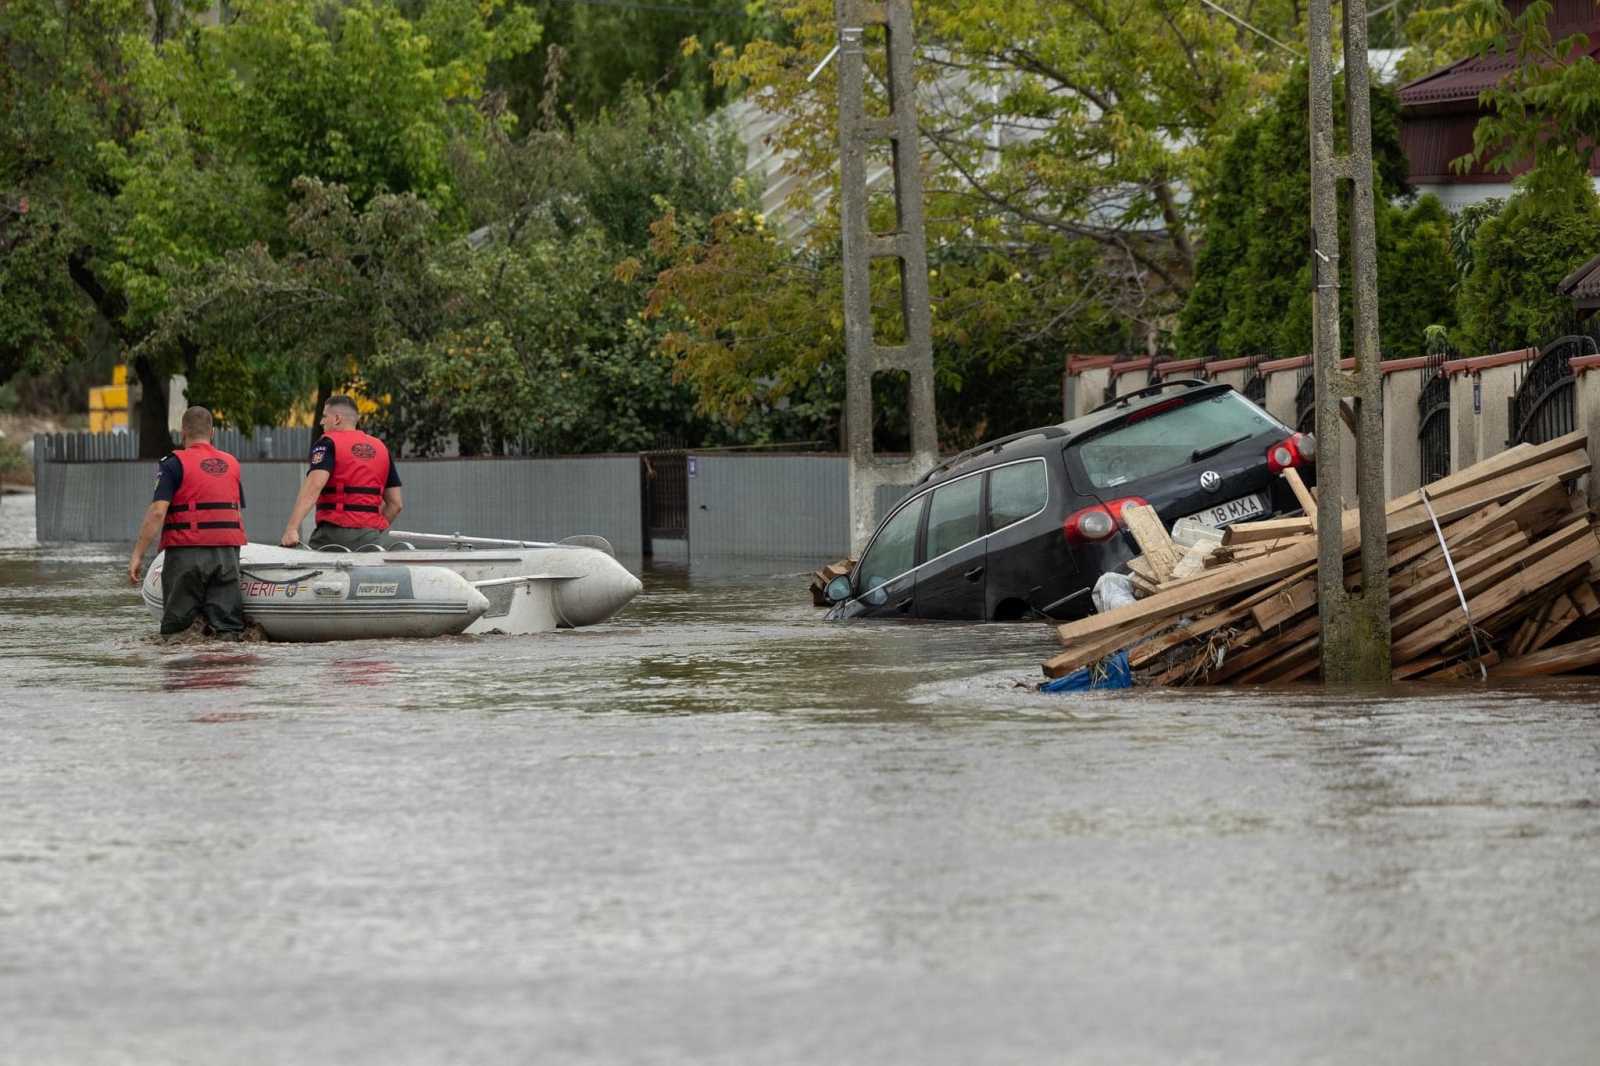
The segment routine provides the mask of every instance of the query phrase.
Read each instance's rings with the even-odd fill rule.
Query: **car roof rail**
[[[1067,435],[1067,431],[1060,426],[1052,425],[1022,431],[1008,435],[964,451],[955,456],[936,465],[915,482],[912,487],[919,487],[933,477],[983,453],[998,450],[1008,444],[1034,436],[1053,438]]]
[[[1093,414],[1118,406],[1124,406],[1131,400],[1145,396],[1156,395],[1168,388],[1181,386],[1185,388],[1197,388],[1217,384],[1216,382],[1210,382],[1195,378],[1180,378],[1167,381],[1161,381],[1107,401],[1087,412]]]

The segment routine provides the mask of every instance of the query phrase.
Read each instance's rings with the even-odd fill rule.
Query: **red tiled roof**
[[[1402,107],[1407,107],[1477,99],[1480,93],[1495,86],[1518,65],[1515,53],[1491,53],[1461,60],[1406,84],[1399,89],[1399,96]]]
[[[1485,90],[1493,88],[1518,66],[1516,51],[1520,39],[1511,37],[1506,43],[1506,50],[1463,59],[1401,86],[1398,92],[1402,108],[1474,100]],[[1575,50],[1568,58],[1569,63],[1586,54],[1591,58],[1600,57],[1600,14],[1591,0],[1557,0],[1548,22],[1553,41],[1558,42],[1575,33],[1582,32],[1589,36],[1591,44],[1586,51]],[[1512,3],[1513,14],[1519,14],[1526,4]]]

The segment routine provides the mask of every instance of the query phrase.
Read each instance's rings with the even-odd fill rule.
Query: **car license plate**
[[[1253,494],[1220,504],[1188,516],[1196,521],[1220,527],[1242,520],[1266,514],[1267,508],[1260,494]]]

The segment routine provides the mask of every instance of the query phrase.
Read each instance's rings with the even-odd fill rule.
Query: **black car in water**
[[[1297,433],[1228,385],[1187,379],[1161,383],[1116,399],[1078,419],[1005,437],[948,459],[924,477],[878,527],[850,575],[829,585],[830,619],[881,617],[1015,621],[1027,617],[1075,618],[1092,612],[1091,589],[1102,574],[1120,569],[1140,551],[1120,520],[1123,506],[1148,502],[1167,526],[1188,515],[1217,526],[1299,511],[1297,500],[1278,474],[1293,466],[1309,484],[1314,483],[1315,438]]]

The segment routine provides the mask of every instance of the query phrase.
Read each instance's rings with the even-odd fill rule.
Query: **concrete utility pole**
[[[839,113],[847,387],[846,419],[850,457],[851,551],[859,555],[875,527],[878,486],[910,483],[938,462],[931,346],[931,328],[918,130],[914,94],[911,0],[835,0],[839,47]],[[906,371],[910,377],[911,463],[875,460],[872,439],[872,374],[890,370]],[[883,347],[873,334],[869,267],[874,258],[898,259],[906,344]],[[891,145],[897,224],[893,233],[873,235],[868,224],[867,151],[874,139]],[[865,109],[866,64],[862,38],[867,25],[885,26],[889,105],[887,117],[869,116]]]
[[[1331,0],[1311,0],[1309,11],[1312,260],[1316,404],[1319,562],[1318,571],[1322,677],[1328,684],[1389,683],[1391,675],[1388,563],[1383,472],[1384,452],[1376,281],[1377,275],[1365,0],[1343,0],[1345,97],[1350,153],[1335,155]],[[1353,399],[1362,583],[1359,594],[1348,593],[1344,586],[1342,428],[1346,398]],[[1355,374],[1341,370],[1338,187],[1341,179],[1349,182]]]

